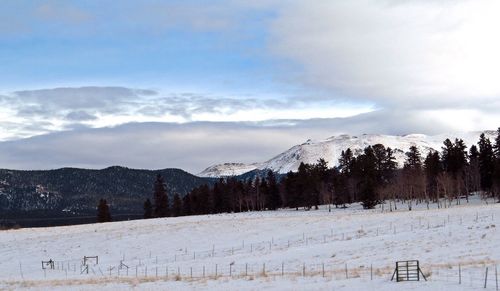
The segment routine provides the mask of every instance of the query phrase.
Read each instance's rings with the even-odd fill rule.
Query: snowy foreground
[[[380,209],[365,211],[357,204],[347,209],[333,209],[331,213],[323,206],[319,211],[299,211],[289,210],[146,220],[64,227],[28,229],[0,231],[0,289],[63,290],[121,290],[126,289],[149,290],[368,290],[475,290],[484,288],[487,267],[489,272],[486,282],[487,290],[496,290],[496,264],[500,262],[500,236],[497,230],[500,217],[500,205],[472,199],[470,203],[454,204],[450,208],[438,209],[433,204],[428,211],[425,205],[419,205],[411,212],[402,203],[397,211],[389,212]],[[390,281],[396,260],[418,259],[429,281],[396,283]],[[42,269],[42,261],[55,260],[54,269]],[[99,256],[98,264],[91,258],[82,266],[84,256]]]

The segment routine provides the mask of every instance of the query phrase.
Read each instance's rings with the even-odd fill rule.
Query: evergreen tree
[[[439,153],[436,151],[430,151],[426,157],[424,163],[424,168],[426,177],[427,185],[427,190],[430,196],[433,197],[433,200],[436,201],[439,199],[438,194],[438,176],[442,170],[441,161]]]
[[[97,222],[101,223],[104,222],[110,222],[111,220],[111,216],[109,207],[106,200],[104,199],[100,199],[97,210]]]
[[[282,180],[284,192],[284,196],[286,201],[286,206],[292,208],[296,208],[298,211],[298,207],[302,204],[300,204],[300,195],[299,195],[297,178],[298,174],[291,171],[287,173],[286,177]]]
[[[183,208],[183,215],[189,216],[187,215],[192,215],[194,214],[192,210],[191,201],[191,193],[189,193],[183,197],[183,204],[182,202]]]
[[[144,219],[148,219],[153,217],[153,206],[150,200],[151,199],[146,199],[145,203],[144,201],[144,207],[143,205],[144,211]]]
[[[493,146],[494,152],[494,164],[493,181],[493,185],[495,193],[498,198],[498,202],[500,202],[500,126],[497,131],[497,135]]]
[[[267,205],[267,209],[271,210],[275,210],[279,208],[281,205],[281,199],[277,182],[273,171],[269,170],[267,174],[267,195],[266,199]]]
[[[349,147],[346,151],[343,150],[340,155],[338,168],[341,173],[349,175],[352,171],[355,158],[354,158],[352,150]]]
[[[449,139],[445,139],[442,156],[444,170],[452,174],[454,178],[461,178],[459,176],[465,168],[467,164],[467,153],[465,144],[462,139],[455,139],[455,143],[452,143]]]
[[[480,134],[480,139],[478,143],[479,149],[479,168],[481,179],[481,186],[482,190],[487,192],[491,191],[493,183],[493,174],[495,166],[494,160],[494,156],[493,147],[490,140],[486,137],[484,133]]]
[[[375,207],[379,202],[377,190],[377,159],[374,152],[373,148],[369,146],[364,149],[364,153],[357,158],[355,163],[356,167],[355,175],[357,176],[360,182],[358,184],[359,192],[362,204],[364,209],[371,209]]]
[[[417,147],[413,145],[409,149],[409,151],[405,153],[406,157],[404,167],[408,169],[415,170],[421,170],[422,166],[422,160],[420,152]]]
[[[479,191],[481,188],[481,183],[479,167],[479,152],[476,146],[472,145],[470,148],[468,158],[469,162],[466,171],[466,177],[467,199],[469,193]]]
[[[169,209],[169,205],[168,198],[164,183],[163,177],[159,174],[158,173],[154,186],[154,198],[155,202],[154,209],[154,213],[156,217],[167,217],[168,215]]]
[[[175,193],[174,198],[173,196],[172,214],[174,217],[181,216],[182,214],[182,201],[178,193]]]

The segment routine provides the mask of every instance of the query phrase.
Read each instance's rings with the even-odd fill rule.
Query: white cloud
[[[179,94],[167,93],[163,94],[152,90],[136,89],[120,87],[81,87],[79,88],[59,88],[24,91],[17,91],[0,97],[0,127],[6,134],[0,136],[0,140],[23,138],[41,134],[71,129],[82,126],[95,128],[115,126],[132,122],[176,122],[180,123],[198,121],[225,122],[229,121],[234,122],[249,121],[254,122],[272,119],[299,119],[345,117],[372,111],[372,106],[365,104],[354,105],[328,100],[321,100],[307,101],[303,99],[283,96],[279,98],[256,98],[245,96],[220,97],[209,94],[199,94],[187,93]]]
[[[292,5],[283,8],[273,24],[270,42],[270,47],[276,55],[293,61],[303,66],[303,72],[298,73],[295,80],[313,88],[323,88],[335,95],[342,95],[361,100],[368,100],[387,108],[417,107],[424,108],[451,108],[471,106],[479,107],[481,102],[492,102],[500,98],[500,83],[498,79],[500,72],[500,40],[497,36],[500,31],[500,2],[494,0],[418,1],[361,0],[357,1],[297,1]]]

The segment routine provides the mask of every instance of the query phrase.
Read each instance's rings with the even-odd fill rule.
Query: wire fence
[[[116,279],[125,278],[137,278],[167,281],[172,280],[178,281],[183,280],[210,279],[215,280],[220,278],[239,279],[243,278],[282,277],[286,278],[320,276],[332,280],[362,279],[366,280],[383,279],[390,281],[395,266],[378,266],[371,264],[351,266],[347,263],[343,265],[328,263],[284,263],[232,263],[225,264],[201,264],[189,266],[167,265],[137,265],[132,267],[122,264],[105,266],[96,264],[83,266],[56,264],[55,269],[44,269],[44,279],[55,279],[110,278]],[[443,264],[426,266],[422,264],[422,270],[428,281],[435,282],[446,282],[476,289],[482,288],[490,290],[499,290],[497,263],[485,264],[474,262],[467,265],[459,265]],[[61,276],[61,272],[66,274]]]
[[[490,222],[494,222],[494,213],[488,214],[479,214],[478,212],[472,216],[448,216],[444,218],[421,217],[415,218],[409,223],[402,224],[397,222],[390,222],[386,226],[366,227],[362,225],[358,229],[349,231],[338,231],[331,228],[325,232],[325,230],[306,233],[304,232],[300,235],[281,237],[278,238],[272,237],[268,240],[255,242],[246,242],[243,240],[238,244],[228,247],[217,248],[213,243],[210,249],[200,250],[190,250],[186,247],[169,255],[150,253],[142,257],[135,257],[129,258],[125,252],[124,252],[120,261],[129,266],[155,265],[162,264],[173,264],[181,262],[188,262],[218,258],[228,258],[232,256],[253,254],[264,255],[276,251],[282,251],[296,247],[305,247],[341,241],[348,241],[357,239],[396,235],[415,232],[423,230],[441,230],[445,231],[447,226],[459,227],[461,226],[465,229],[472,224]],[[64,265],[68,263],[73,264],[79,263],[80,259],[72,259],[68,260],[60,260],[55,263]],[[494,223],[490,226],[495,227]]]
[[[322,229],[306,233],[274,237],[259,241],[242,241],[232,246],[218,247],[214,244],[204,250],[191,250],[186,247],[169,254],[147,252],[142,256],[129,256],[125,251],[119,260],[102,257],[99,263],[84,263],[82,259],[54,259],[54,269],[40,268],[41,272],[32,279],[57,279],[114,278],[147,278],[155,280],[187,280],[205,278],[250,278],[270,276],[320,276],[334,280],[360,278],[364,279],[383,278],[390,279],[394,266],[380,265],[375,262],[361,265],[357,262],[340,263],[326,260],[322,262],[277,262],[273,261],[241,263],[245,256],[252,254],[257,257],[299,247],[304,248],[342,241],[347,241],[384,236],[391,236],[428,230],[437,231],[457,231],[466,230],[479,223],[483,227],[495,227],[495,212],[485,212],[466,215],[447,215],[427,213],[404,221],[387,221],[386,225],[373,225],[369,226],[359,225],[357,229],[347,230],[338,228]],[[495,261],[484,261],[460,265],[452,264],[426,265],[422,261],[422,269],[430,281],[454,283],[475,288],[485,288],[498,291],[498,270]],[[122,239],[121,232],[118,237],[105,235],[107,239]],[[21,277],[24,281],[23,268],[20,262],[19,267]],[[31,279],[32,272],[25,279]]]

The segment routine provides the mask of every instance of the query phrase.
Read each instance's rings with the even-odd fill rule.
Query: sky
[[[196,173],[213,164],[225,162],[261,162],[307,139],[320,139],[341,133],[356,134],[369,133],[402,135],[413,133],[435,134],[449,132],[495,129],[500,125],[500,37],[500,3],[495,0],[369,0],[347,1],[263,0],[259,1],[223,0],[67,1],[43,1],[4,0],[0,4],[0,168],[31,169],[48,169],[69,166],[95,168],[117,165],[139,168],[180,168]]]

